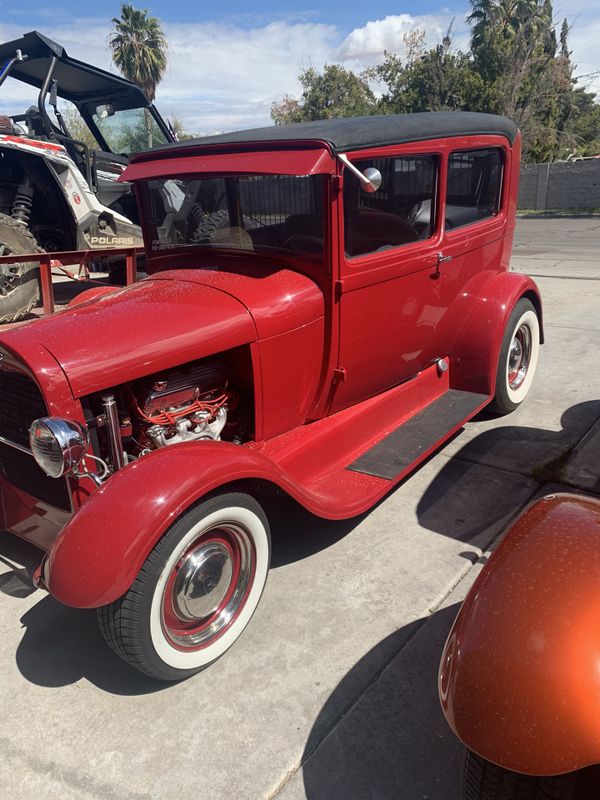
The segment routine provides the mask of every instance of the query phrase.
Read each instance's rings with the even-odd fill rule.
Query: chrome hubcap
[[[532,341],[531,332],[527,325],[522,325],[516,332],[510,345],[507,369],[508,386],[513,390],[518,389],[521,385],[526,377],[530,362]]]
[[[255,563],[255,552],[251,537],[245,529],[238,525],[227,524],[203,532],[184,552],[172,572],[165,587],[162,603],[162,621],[164,633],[177,647],[197,649],[207,645],[226,630],[235,619],[244,605],[253,579]]]
[[[228,549],[219,542],[211,542],[192,553],[184,561],[179,570],[174,587],[174,605],[182,619],[199,619],[214,613],[224,599],[230,584],[233,570],[232,560]]]

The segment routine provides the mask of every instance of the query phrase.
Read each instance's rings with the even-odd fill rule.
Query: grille
[[[34,419],[48,415],[44,400],[35,382],[25,374],[6,370],[0,370],[0,436],[24,447],[29,447],[28,430]],[[66,480],[49,478],[40,468],[33,457],[9,446],[0,444],[0,470],[7,481],[34,497],[57,507],[67,510],[71,509],[70,499]]]

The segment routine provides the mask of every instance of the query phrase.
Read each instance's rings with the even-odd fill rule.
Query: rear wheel
[[[7,322],[16,321],[30,311],[39,299],[39,262],[26,262],[13,264],[0,264],[0,322]],[[9,255],[28,254],[41,251],[35,240],[27,228],[6,215],[0,213],[0,256]]]
[[[463,777],[463,800],[576,800],[576,793],[578,773],[569,773],[565,775],[545,777],[530,776],[512,772],[489,762],[472,752],[467,752]]]
[[[239,637],[256,609],[266,582],[270,559],[270,539],[268,522],[260,505],[249,495],[229,493],[212,497],[197,505],[181,516],[165,534],[150,554],[129,591],[116,602],[98,610],[100,628],[109,646],[128,663],[152,677],[162,680],[178,680],[189,676],[208,666],[223,654]]]
[[[533,305],[527,298],[521,298],[515,306],[505,329],[499,357],[496,378],[496,392],[490,408],[498,413],[506,414],[515,410],[525,399],[531,387],[536,370],[540,346],[540,329],[538,317]]]

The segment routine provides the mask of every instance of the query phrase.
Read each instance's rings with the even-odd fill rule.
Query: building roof
[[[514,122],[505,117],[490,114],[467,112],[424,112],[420,113],[331,119],[253,129],[206,137],[158,147],[146,154],[146,158],[167,150],[183,150],[189,147],[200,148],[206,146],[256,144],[254,143],[325,142],[334,153],[433,139],[483,134],[504,136],[511,144],[514,140],[518,130]]]

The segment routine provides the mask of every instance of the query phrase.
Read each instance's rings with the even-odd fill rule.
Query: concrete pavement
[[[181,685],[165,686],[140,677],[106,649],[95,626],[94,614],[62,607],[45,594],[29,589],[29,575],[40,554],[9,536],[0,540],[0,627],[4,644],[1,653],[0,793],[10,798],[55,800],[155,800],[194,796],[207,800],[232,798],[459,800],[462,748],[447,729],[437,703],[436,672],[443,642],[459,604],[479,567],[473,565],[529,499],[558,483],[600,493],[593,465],[600,441],[600,375],[596,367],[600,339],[600,291],[594,247],[600,236],[600,219],[538,220],[519,220],[514,267],[537,274],[545,301],[546,340],[533,391],[521,410],[502,420],[483,418],[475,422],[366,516],[340,523],[319,521],[290,502],[273,499],[270,509],[274,538],[273,567],[263,600],[249,628],[233,649],[210,669]]]

